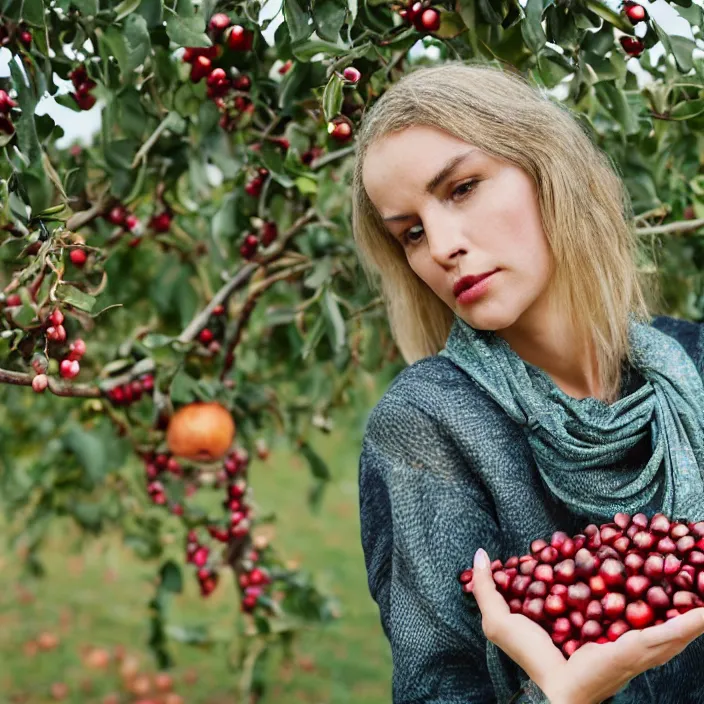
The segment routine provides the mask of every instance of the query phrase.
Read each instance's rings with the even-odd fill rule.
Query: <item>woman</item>
[[[358,135],[352,223],[360,259],[370,279],[382,292],[394,337],[409,366],[397,377],[369,416],[360,459],[361,532],[369,583],[393,655],[393,701],[397,704],[522,701],[579,704],[595,702],[704,702],[704,685],[697,674],[704,655],[704,631],[703,608],[659,625],[627,633],[613,643],[584,645],[568,661],[545,631],[524,616],[510,614],[486,567],[475,567],[475,607],[461,591],[456,578],[481,547],[495,560],[528,553],[531,540],[562,530],[573,536],[590,523],[612,522],[615,512],[663,514],[695,520],[704,519],[704,392],[700,325],[663,316],[652,319],[636,265],[637,245],[629,199],[607,156],[597,149],[570,112],[514,74],[495,67],[452,63],[410,72],[382,96],[365,117]]]

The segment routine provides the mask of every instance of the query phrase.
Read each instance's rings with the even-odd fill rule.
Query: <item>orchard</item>
[[[289,642],[299,629],[342,616],[305,566],[294,570],[258,528],[274,521],[276,506],[259,505],[248,483],[251,456],[267,459],[271,442],[280,438],[303,457],[312,472],[307,498],[312,511],[322,501],[331,470],[311,446],[312,435],[331,432],[337,410],[359,404],[358,390],[379,372],[404,366],[386,325],[382,302],[357,264],[351,230],[350,181],[356,130],[364,112],[389,85],[415,66],[452,60],[483,61],[516,70],[576,112],[596,143],[610,155],[628,186],[642,249],[641,268],[662,284],[664,311],[687,319],[704,320],[701,272],[704,254],[699,233],[704,222],[704,62],[701,58],[703,10],[691,0],[660,3],[691,26],[691,37],[668,34],[646,6],[630,0],[614,7],[597,0],[462,0],[443,2],[284,0],[275,30],[259,3],[176,0],[0,0],[0,48],[9,59],[9,75],[0,78],[0,375],[3,415],[0,501],[16,540],[26,546],[26,568],[40,576],[42,543],[58,520],[70,520],[89,536],[117,530],[137,556],[156,564],[151,644],[160,667],[168,667],[168,596],[181,591],[184,579],[197,581],[203,599],[222,588],[225,571],[233,574],[232,608],[241,611],[241,689],[254,699],[267,687],[250,672],[265,649]],[[100,129],[89,144],[58,148],[64,130],[36,106],[47,95],[74,112],[100,111]]]

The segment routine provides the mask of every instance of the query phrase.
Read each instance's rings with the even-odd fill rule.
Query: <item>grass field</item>
[[[101,703],[108,694],[120,695],[111,701],[128,704],[137,698],[122,690],[115,655],[122,649],[139,659],[140,671],[153,675],[157,670],[146,645],[148,633],[147,603],[151,595],[155,566],[140,561],[112,535],[89,541],[77,550],[71,526],[57,524],[57,532],[42,554],[48,574],[43,580],[29,582],[20,576],[18,555],[0,551],[0,703],[33,704],[56,701]],[[380,626],[377,608],[369,595],[359,537],[357,465],[364,418],[339,423],[332,434],[315,436],[312,445],[328,462],[334,475],[319,514],[311,514],[306,505],[306,490],[310,484],[309,471],[303,460],[275,446],[265,464],[253,458],[249,476],[260,506],[277,511],[279,526],[274,543],[282,556],[297,561],[318,576],[319,585],[337,596],[344,614],[336,623],[304,633],[295,648],[294,665],[282,664],[279,648],[268,663],[270,691],[259,703],[304,702],[315,704],[387,704],[390,700],[391,658]],[[238,703],[225,644],[206,649],[171,642],[177,665],[171,670],[175,690],[186,704]],[[205,624],[224,637],[236,632],[237,605],[229,575],[208,600],[201,600],[189,571],[184,594],[173,599],[169,621],[181,625]],[[87,650],[98,647],[109,650],[112,660],[105,669],[88,668],[84,662]],[[41,632],[57,636],[57,645],[49,650],[36,647]]]

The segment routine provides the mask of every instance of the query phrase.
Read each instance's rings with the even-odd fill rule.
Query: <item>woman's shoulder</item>
[[[384,422],[402,415],[418,418],[419,414],[431,420],[445,424],[460,415],[466,419],[468,415],[485,415],[491,412],[492,401],[469,376],[449,359],[443,356],[433,355],[421,359],[411,364],[398,373],[370,413],[369,423]]]
[[[701,323],[664,315],[653,317],[651,325],[660,331],[670,336],[680,343],[685,350],[692,359],[697,363],[702,357],[702,336],[704,331],[704,327]]]

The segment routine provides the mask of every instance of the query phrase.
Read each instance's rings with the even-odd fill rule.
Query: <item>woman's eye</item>
[[[452,197],[456,196],[461,197],[467,195],[473,191],[477,181],[473,179],[459,185],[453,192]],[[423,230],[422,226],[418,225],[411,228],[403,235],[402,240],[405,243],[409,243],[413,244],[419,241],[412,239],[414,234],[422,234]]]

